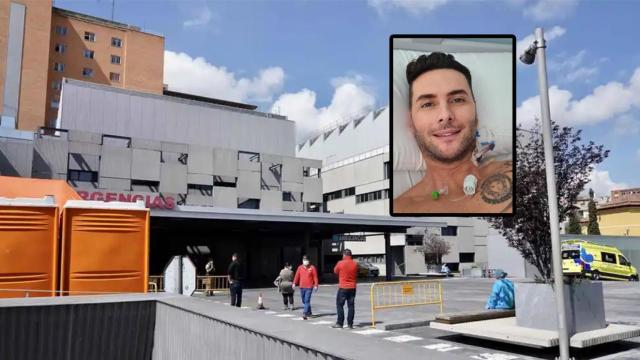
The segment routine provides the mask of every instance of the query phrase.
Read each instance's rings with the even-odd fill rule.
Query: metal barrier
[[[424,305],[440,304],[440,313],[443,313],[443,297],[442,282],[438,280],[420,280],[416,281],[384,282],[372,284],[370,290],[370,297],[372,320],[372,327],[375,327],[375,311],[382,309]]]
[[[149,285],[148,291],[154,290],[154,292],[163,291],[164,291],[164,277],[162,276],[150,276],[148,277]]]
[[[225,294],[230,292],[229,287],[228,275],[223,275],[221,276],[197,276],[196,287],[196,291],[200,291],[205,292],[206,295],[218,293],[225,293]]]

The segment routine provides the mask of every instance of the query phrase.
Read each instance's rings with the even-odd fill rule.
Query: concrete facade
[[[300,156],[315,158],[323,162],[321,174],[324,197],[323,201],[327,211],[334,213],[389,215],[390,164],[389,147],[389,112],[388,107],[338,123],[333,127],[312,135],[299,145],[297,149]],[[448,225],[455,228],[453,236],[445,230],[443,237],[451,246],[451,252],[442,259],[452,268],[460,270],[473,266],[486,267],[488,262],[487,255],[487,243],[488,223],[482,220],[470,218],[444,218]],[[415,252],[426,229],[416,228],[409,232],[411,237],[401,234],[392,234],[391,239],[395,263],[399,264],[396,271],[406,274],[426,272],[423,253]],[[381,235],[369,234],[364,242],[345,242],[344,246],[350,248],[356,257],[382,264],[386,252],[384,239]],[[442,232],[438,229],[428,229],[437,233]]]

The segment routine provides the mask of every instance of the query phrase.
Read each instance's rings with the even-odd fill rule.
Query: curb
[[[382,324],[378,327],[377,325],[376,327],[386,331],[403,329],[412,328],[416,327],[429,326],[432,320],[420,320],[416,321],[412,321],[395,323],[383,324]]]

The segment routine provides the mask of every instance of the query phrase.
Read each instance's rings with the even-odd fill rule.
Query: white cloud
[[[351,77],[334,78],[331,82],[334,87],[334,93],[330,104],[325,107],[316,107],[316,93],[308,89],[304,89],[296,93],[287,93],[281,95],[271,108],[271,112],[285,115],[291,120],[296,121],[296,135],[299,140],[311,132],[339,122],[344,119],[372,110],[375,104],[375,98],[372,93],[359,83],[362,77]]]
[[[422,14],[426,14],[431,12],[440,7],[445,5],[450,0],[368,0],[368,4],[375,9],[381,15],[390,10],[397,8],[405,11],[412,15],[416,16]]]
[[[614,127],[613,131],[614,135],[621,136],[634,136],[640,134],[640,120],[637,119],[629,114],[624,114],[615,120]]]
[[[580,80],[589,83],[591,78],[600,70],[596,67],[580,67],[566,74],[565,78],[567,82],[572,82]]]
[[[258,76],[251,78],[244,77],[240,78],[226,68],[211,64],[201,57],[193,58],[185,53],[178,53],[166,50],[164,61],[164,80],[168,85],[170,90],[185,92],[189,93],[232,101],[257,101],[270,102],[275,94],[281,90],[285,75],[283,69],[279,67],[271,67],[260,70]]]
[[[596,87],[591,94],[577,100],[572,100],[573,95],[570,91],[561,89],[556,86],[550,86],[549,91],[551,118],[555,121],[568,125],[592,125],[616,117],[629,111],[633,106],[640,107],[640,68],[637,68],[627,85],[615,81]],[[539,95],[523,101],[517,110],[518,123],[522,123],[525,128],[531,128],[533,118],[540,118],[540,112]]]
[[[594,61],[587,57],[586,57],[587,51],[583,49],[574,55],[562,56],[560,60],[549,60],[548,65],[549,71],[556,75],[561,82],[574,82],[579,81],[587,83],[590,83],[593,76],[599,72],[599,68],[594,65],[589,66],[584,64],[586,58],[589,59],[593,63],[603,63],[602,58]]]
[[[558,19],[562,19],[567,17],[573,13],[578,4],[578,0],[538,0],[537,2],[526,7],[523,11],[524,16],[539,21]]]
[[[618,183],[612,180],[609,171],[603,170],[594,169],[589,177],[589,182],[585,187],[585,192],[588,192],[589,188],[593,189],[595,197],[610,196],[611,189],[612,190],[629,188],[629,185],[623,182]]]
[[[213,15],[211,11],[208,6],[204,6],[204,7],[196,9],[197,10],[192,11],[192,18],[184,21],[182,27],[186,28],[207,25],[211,20]]]
[[[544,37],[547,43],[549,42],[561,36],[562,36],[566,33],[566,29],[562,27],[558,26],[554,26],[554,27],[547,31],[545,31]],[[535,41],[535,37],[532,33],[521,40],[517,42],[516,46],[517,48],[517,56],[519,56]],[[518,62],[520,65],[521,63],[519,60]]]

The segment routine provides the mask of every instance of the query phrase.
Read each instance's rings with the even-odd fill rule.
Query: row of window
[[[95,57],[95,50],[85,49],[83,51],[83,57],[87,58],[88,59],[94,59]],[[66,45],[64,44],[56,44],[54,48],[54,51],[58,53],[62,54],[66,52]],[[113,55],[112,53],[111,58],[111,64],[118,65],[122,64],[121,63],[121,57],[118,55]]]
[[[389,189],[383,189],[385,190],[380,190],[362,194],[357,195],[356,198],[356,204],[367,202],[384,199],[388,199],[390,194]]]
[[[61,25],[57,25],[55,29],[55,33],[60,36],[66,36],[67,34],[67,27]],[[85,31],[84,34],[84,40],[91,42],[95,42],[96,40],[96,34],[91,32]],[[111,40],[111,45],[114,47],[118,47],[118,48],[122,47],[122,39],[116,37],[112,37]]]
[[[323,200],[325,203],[329,201],[346,197],[355,195],[355,187],[351,187],[349,188],[343,189],[324,194],[323,196]]]

